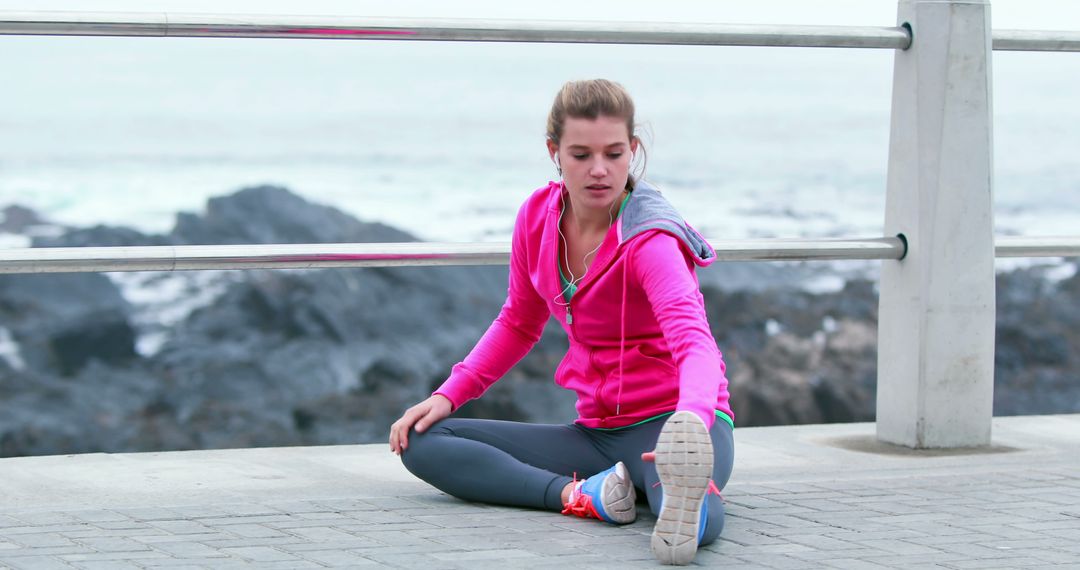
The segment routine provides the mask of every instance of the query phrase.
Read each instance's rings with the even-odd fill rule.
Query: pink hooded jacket
[[[627,426],[675,410],[689,410],[699,415],[711,429],[717,409],[732,419],[724,363],[708,325],[694,265],[706,266],[716,259],[715,251],[685,222],[655,188],[639,180],[568,305],[563,297],[558,264],[560,238],[557,227],[564,193],[563,184],[552,182],[533,193],[520,209],[513,230],[508,296],[497,318],[465,359],[454,366],[448,379],[434,392],[450,399],[454,409],[479,396],[515,364],[538,342],[548,317],[554,315],[569,336],[569,349],[555,372],[555,383],[577,393],[578,424],[591,428],[614,428]]]

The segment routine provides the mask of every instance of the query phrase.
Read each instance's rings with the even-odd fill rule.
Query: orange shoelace
[[[580,491],[581,487],[585,481],[577,479],[575,471],[574,475],[573,484],[568,501],[565,504],[561,514],[566,515],[572,515],[584,518],[591,518],[602,519],[594,506],[590,496]]]

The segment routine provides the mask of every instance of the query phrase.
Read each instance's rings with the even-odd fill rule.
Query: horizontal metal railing
[[[354,39],[642,44],[815,47],[907,49],[913,40],[906,27],[760,25],[622,22],[501,20],[495,19],[430,19],[208,14],[194,14],[159,12],[81,12],[9,11],[0,13],[0,35],[148,36],[169,37]],[[992,35],[993,49],[1020,51],[1080,51],[1080,32],[1058,31],[995,30]]]
[[[666,23],[472,19],[424,19],[210,14],[74,12],[0,12],[0,35],[151,36],[176,37],[348,39],[583,43],[757,46],[878,48],[906,49],[911,41],[908,31],[901,27],[807,26]]]
[[[996,30],[995,30],[992,34],[992,46],[994,50],[1013,51],[1047,51],[1076,52],[1080,51],[1080,32],[1068,31]]]
[[[0,274],[27,273],[98,272],[262,269],[308,269],[317,268],[508,264],[510,252],[510,243],[446,243],[414,242],[410,243],[375,243],[172,246],[21,248],[0,249]],[[893,238],[803,240],[799,239],[715,240],[718,259],[731,261],[878,259],[899,259],[905,254],[902,240]]]
[[[1080,237],[1029,237],[1011,236],[1009,237],[996,237],[995,242],[995,257],[1071,257],[1080,256]]]
[[[36,273],[270,269],[312,269],[317,268],[508,264],[510,250],[509,243],[446,243],[415,242],[411,243],[378,243],[166,246],[23,248],[0,249],[0,274]],[[860,239],[784,239],[712,240],[719,261],[865,260],[901,260],[906,252],[906,243],[898,237]],[[1016,237],[999,237],[996,241],[996,256],[1001,257],[1057,257],[1080,256],[1080,238]]]

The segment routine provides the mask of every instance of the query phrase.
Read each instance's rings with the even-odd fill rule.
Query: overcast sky
[[[709,2],[698,0],[589,0],[545,0],[541,2],[509,2],[505,0],[420,0],[408,2],[388,2],[384,0],[309,0],[302,3],[290,0],[84,0],[0,0],[0,10],[147,11],[374,16],[551,19],[556,20],[597,19],[601,20],[750,23],[859,25],[889,25],[894,23],[897,3],[893,0],[716,0]],[[1080,0],[993,0],[992,4],[994,28],[1048,29],[1080,31]]]

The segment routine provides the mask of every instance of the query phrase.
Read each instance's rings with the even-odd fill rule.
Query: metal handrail
[[[495,265],[508,263],[510,251],[509,243],[447,243],[414,242],[402,243],[282,244],[173,246],[20,248],[0,249],[0,274],[37,273],[268,269],[308,269],[319,268],[460,265]],[[899,260],[906,254],[906,244],[898,237],[858,239],[783,239],[711,240],[719,261],[879,260]],[[1080,256],[1080,237],[1013,237],[995,238],[996,257],[1065,257]]]
[[[27,248],[0,249],[0,274],[36,273],[265,269],[307,269],[318,268],[508,264],[510,252],[510,243],[444,243],[415,242],[411,243],[375,243],[172,246]],[[729,261],[900,259],[904,254],[904,244],[898,237],[859,239],[791,239],[715,240],[718,260]]]
[[[912,40],[909,29],[901,27],[710,24],[472,19],[367,18],[353,17],[260,15],[200,14],[158,12],[89,12],[11,11],[0,13],[0,35],[135,36],[178,37],[349,39],[528,42],[760,46],[908,49]],[[1015,51],[1080,51],[1080,31],[995,30],[992,34],[992,49]]]
[[[518,20],[480,19],[435,19],[270,15],[194,14],[160,12],[28,12],[0,12],[0,35],[131,36],[242,38],[278,38],[526,42],[756,46],[831,47],[906,49],[912,41],[908,30],[901,27],[768,25]]]
[[[1080,237],[1030,237],[1010,236],[1008,237],[996,237],[995,242],[995,257],[1069,257],[1080,256]]]
[[[1080,32],[1068,31],[1042,31],[1020,30],[995,30],[992,34],[992,46],[994,50],[1013,51],[1050,51],[1073,52],[1080,51]]]

